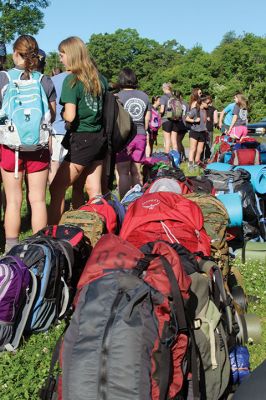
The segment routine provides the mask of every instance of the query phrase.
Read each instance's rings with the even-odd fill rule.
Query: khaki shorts
[[[64,135],[58,135],[58,134],[52,136],[52,152],[51,159],[52,161],[56,161],[60,163],[62,162],[64,158],[67,153],[67,151],[61,144],[62,141],[64,137]]]

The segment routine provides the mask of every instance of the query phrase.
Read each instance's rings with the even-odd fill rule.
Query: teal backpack
[[[26,80],[21,79],[24,71],[14,68],[6,72],[9,82],[4,90],[2,107],[0,111],[1,122],[0,127],[0,143],[5,145],[17,151],[35,151],[48,146],[50,131],[50,113],[46,94],[41,84],[42,74],[36,71],[30,73],[30,79]]]

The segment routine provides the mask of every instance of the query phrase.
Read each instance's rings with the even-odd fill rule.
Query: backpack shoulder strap
[[[32,78],[32,79],[36,79],[40,84],[43,77],[45,75],[43,74],[38,71],[32,71],[30,74]]]
[[[15,335],[12,339],[11,342],[5,345],[5,349],[8,351],[13,351],[18,348],[20,341],[24,331],[25,326],[26,326],[31,309],[36,296],[37,290],[37,279],[34,273],[29,269],[29,271],[31,275],[32,281],[27,298],[27,301],[22,311],[20,320],[17,326],[15,331]]]
[[[23,74],[24,72],[24,70],[22,70],[15,68],[13,68],[7,71],[6,72],[9,79],[9,81],[19,80]]]

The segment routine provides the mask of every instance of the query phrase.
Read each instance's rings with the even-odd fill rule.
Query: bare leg
[[[65,193],[67,188],[72,185],[84,170],[84,166],[83,166],[65,161],[63,161],[59,168],[57,173],[50,187],[51,199],[50,205],[48,211],[48,216],[49,224],[57,224],[59,221],[64,211],[65,199]]]
[[[195,161],[196,163],[201,160],[200,159],[200,158],[204,148],[205,143],[203,142],[198,142],[197,145],[196,152]]]
[[[46,191],[48,176],[48,169],[45,170],[28,174],[28,195],[29,201],[31,208],[31,221],[32,229],[33,233],[35,233],[47,225],[47,218],[46,195]]]
[[[131,168],[130,170],[132,178],[132,184],[133,186],[137,184],[143,185],[143,177],[141,171],[141,164],[139,163],[132,162],[131,164]]]
[[[190,163],[194,163],[195,162],[195,158],[197,146],[198,141],[192,138],[190,138],[189,141],[190,146],[189,149],[189,161]]]
[[[171,145],[171,133],[169,132],[163,131],[164,141],[164,149],[165,153],[169,153]]]
[[[88,173],[86,179],[85,185],[87,193],[90,199],[102,194],[102,189],[101,185],[102,177],[103,165],[103,161],[95,161],[91,164],[93,165],[88,169]]]
[[[130,174],[130,161],[124,161],[126,162],[121,162],[116,164],[116,168],[119,179],[118,180],[118,187],[120,198],[122,199],[126,193],[130,188],[132,185],[132,178]]]
[[[84,204],[85,200],[84,193],[84,188],[86,180],[88,174],[88,170],[86,167],[78,178],[73,184],[72,197],[72,205],[73,209],[77,209]]]
[[[20,232],[21,216],[22,195],[22,191],[23,173],[19,171],[19,175],[18,179],[15,179],[14,172],[9,172],[2,169],[2,176],[6,197],[6,208],[4,221],[6,238],[14,238],[18,237]]]
[[[178,132],[177,137],[177,149],[181,156],[181,160],[185,159],[186,157],[185,153],[185,149],[182,142],[184,138],[185,134],[184,132]]]
[[[171,140],[172,148],[173,150],[177,150],[178,149],[177,142],[177,132],[173,131],[171,133]]]
[[[49,176],[49,184],[51,184],[58,170],[60,165],[59,161],[51,161],[50,165]]]

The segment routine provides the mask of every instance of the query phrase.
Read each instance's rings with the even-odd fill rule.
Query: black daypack
[[[125,110],[118,97],[107,91],[104,98],[103,113],[103,122],[105,133],[107,137],[108,141],[108,149],[109,153],[117,153],[124,149],[133,139],[136,134],[136,127],[129,113]]]
[[[12,248],[8,254],[20,258],[35,276],[37,281],[37,289],[34,301],[32,307],[25,323],[24,334],[29,334],[35,332],[44,332],[56,321],[64,316],[70,305],[71,292],[69,287],[71,282],[73,262],[73,252],[70,245],[55,239],[49,238],[37,238],[33,236],[17,245]]]
[[[113,189],[114,174],[116,154],[124,149],[133,139],[137,133],[137,129],[131,117],[120,102],[118,97],[107,91],[104,96],[103,113],[103,119],[104,131],[107,138],[108,149],[104,164],[104,173],[106,176],[106,181],[109,191]]]
[[[256,198],[250,179],[251,175],[248,171],[238,168],[240,169],[227,171],[205,170],[204,173],[207,178],[212,181],[214,188],[216,192],[225,193],[235,193],[239,192],[241,194],[241,198],[243,210],[243,231],[244,239],[248,240],[259,237],[261,235],[260,226],[260,212],[258,209]]]
[[[73,262],[71,279],[70,280],[71,288],[75,293],[77,284],[92,249],[91,243],[85,235],[83,230],[79,226],[75,225],[67,224],[63,224],[61,225],[51,225],[46,227],[38,232],[35,236],[38,237],[46,237],[54,239],[58,242],[63,242],[65,247],[68,249],[70,248],[70,255],[73,251],[73,256],[71,262]]]

